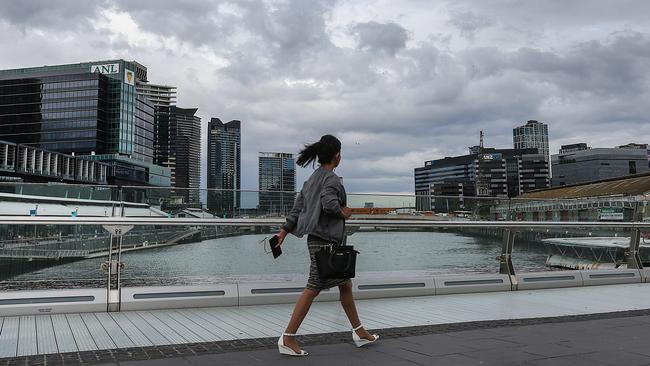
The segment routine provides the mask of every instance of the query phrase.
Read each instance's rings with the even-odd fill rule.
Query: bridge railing
[[[284,222],[282,218],[77,217],[49,217],[37,216],[0,216],[0,228],[36,227],[44,231],[77,231],[86,240],[76,241],[77,247],[48,252],[42,249],[7,249],[1,260],[14,270],[1,272],[0,312],[15,314],[106,309],[110,311],[164,307],[238,305],[292,301],[305,283],[309,263],[305,240],[289,236],[283,247],[284,254],[275,261],[269,253],[268,237],[276,233]],[[650,221],[623,222],[481,221],[459,218],[438,220],[400,215],[387,215],[379,218],[353,218],[347,221],[348,242],[360,250],[355,291],[359,297],[434,295],[462,292],[524,290],[539,288],[645,282],[648,277],[644,268],[642,232],[650,231]],[[565,250],[565,257],[572,257],[568,250],[595,250],[591,266],[580,266],[580,261],[574,261],[575,271],[547,266],[548,254],[541,249]],[[582,241],[559,243],[536,241],[528,233],[543,234],[569,232],[583,232]],[[616,245],[602,248],[617,250],[612,259],[601,253],[598,258],[598,236],[588,236],[599,231],[617,234],[608,238]],[[90,242],[88,231],[109,237],[103,244],[86,249]],[[322,300],[336,299],[332,291],[323,293]],[[75,301],[79,297],[91,300]]]
[[[283,217],[290,211],[299,192],[210,189],[197,189],[139,186],[126,186],[24,183],[20,182],[0,182],[0,204],[18,200],[24,204],[12,206],[18,212],[10,214],[29,215],[32,211],[41,216],[44,211],[56,209],[52,205],[65,203],[64,212],[57,212],[56,216],[77,214],[96,216],[158,216],[163,215],[209,217],[213,215],[223,218],[252,217]],[[454,195],[433,195],[423,192],[412,194],[380,194],[348,193],[346,203],[359,214],[430,215],[439,219],[459,217],[477,220],[548,221],[635,221],[634,215],[639,213],[639,203],[649,201],[646,196],[616,196],[573,198],[569,199],[509,197],[508,192],[497,192],[495,197],[478,197],[470,195],[470,191],[459,191]],[[119,207],[138,208],[150,208],[150,212],[134,212],[123,214],[119,211]],[[89,202],[96,203],[92,211],[87,207]],[[0,214],[7,214],[7,208],[0,207]],[[650,213],[645,212],[645,218],[650,217]]]
[[[32,298],[43,291],[62,291],[69,294],[90,293],[106,309],[132,309],[136,306],[182,306],[186,304],[245,304],[257,301],[290,301],[303,286],[309,267],[306,240],[288,236],[283,255],[275,261],[268,252],[268,237],[277,232],[298,193],[219,190],[188,190],[163,188],[11,183],[0,185],[0,305],[7,299]],[[520,198],[348,193],[346,204],[353,209],[352,219],[347,221],[348,242],[360,250],[356,283],[358,296],[401,296],[471,291],[514,290],[573,285],[642,282],[647,278],[643,263],[650,263],[650,248],[644,245],[650,217],[646,196],[567,199],[528,199]],[[162,294],[175,294],[174,301]],[[59,304],[50,311],[61,311]],[[227,294],[237,294],[234,301]],[[15,304],[18,312],[25,308]]]

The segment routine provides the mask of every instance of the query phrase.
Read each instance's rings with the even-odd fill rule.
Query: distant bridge
[[[68,259],[79,259],[100,257],[108,254],[110,236],[104,235],[99,237],[83,238],[73,238],[61,241],[49,239],[42,241],[32,241],[6,245],[0,249],[0,258],[35,260]],[[123,237],[123,252],[148,249],[176,244],[201,232],[201,229],[192,229],[179,232],[171,232],[166,229],[158,231],[128,234]],[[89,247],[89,249],[68,249],[82,246]],[[44,246],[52,246],[52,248],[40,248]],[[118,252],[116,247],[113,252]]]

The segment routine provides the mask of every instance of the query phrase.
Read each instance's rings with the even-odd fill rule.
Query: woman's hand
[[[352,215],[352,209],[346,206],[342,206],[341,209],[342,214],[345,219],[349,219]]]
[[[288,233],[283,229],[277,234],[278,238],[278,242],[276,246],[276,248],[281,246],[282,245],[284,240]]]

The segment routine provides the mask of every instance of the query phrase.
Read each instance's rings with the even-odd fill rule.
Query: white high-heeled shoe
[[[284,345],[283,338],[283,336],[288,336],[293,337],[297,335],[295,334],[288,333],[284,333],[279,337],[278,342],[278,349],[280,353],[280,354],[284,354],[292,356],[304,356],[308,355],[308,353],[301,349],[299,353],[295,352],[294,350],[289,347]]]
[[[379,335],[375,334],[371,334],[374,338],[373,340],[369,340],[360,338],[357,334],[356,331],[362,328],[363,326],[364,325],[359,325],[359,326],[353,329],[352,332],[352,337],[354,342],[357,347],[361,347],[375,342],[379,339]]]

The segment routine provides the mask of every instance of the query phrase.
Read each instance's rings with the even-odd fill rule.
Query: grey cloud
[[[486,17],[479,15],[471,11],[453,11],[449,23],[458,29],[461,35],[468,39],[474,39],[475,35],[482,29],[492,25],[494,22]]]
[[[107,0],[88,1],[80,0],[66,0],[54,1],[46,0],[12,1],[0,1],[0,20],[4,21],[17,27],[23,31],[30,29],[73,30],[87,27],[91,25],[94,18],[98,15],[100,10],[108,4]]]
[[[647,16],[650,12],[650,3],[645,1],[631,0],[621,0],[614,2],[607,0],[552,0],[538,1],[516,0],[495,1],[473,0],[447,0],[448,6],[457,11],[464,11],[468,9],[481,16],[498,19],[500,23],[508,23],[515,19],[532,27],[551,27],[566,26],[573,27],[577,25],[615,22],[620,21],[627,22],[647,22]]]
[[[351,32],[356,38],[359,49],[390,55],[394,55],[400,50],[405,48],[408,38],[408,34],[405,28],[396,23],[382,23],[371,21],[370,22],[358,23],[352,27]]]
[[[530,49],[521,49],[511,57],[511,66],[521,71],[536,74],[538,78],[554,83],[562,90],[566,92],[578,92],[589,93],[602,97],[610,95],[620,98],[632,94],[636,95],[647,90],[649,78],[646,71],[650,68],[650,38],[640,33],[631,33],[627,32],[613,35],[613,39],[608,42],[590,41],[579,44],[565,54],[561,55]]]
[[[116,0],[112,3],[118,10],[127,12],[142,30],[148,31],[164,37],[173,37],[180,41],[198,46],[207,45],[217,46],[230,36],[232,32],[241,21],[241,15],[223,12],[219,12],[219,6],[233,4],[229,1],[177,0],[140,0],[136,1],[126,0]]]
[[[530,23],[534,31],[508,46],[484,41],[483,33],[461,51],[452,48],[458,36],[455,29],[419,29],[400,18],[400,24],[386,22],[390,17],[378,17],[366,23],[337,24],[338,29],[349,29],[359,48],[338,46],[329,39],[328,24],[332,11],[342,5],[335,2],[277,1],[187,1],[180,2],[162,1],[119,1],[106,5],[129,14],[141,29],[166,39],[183,41],[181,49],[137,46],[99,30],[74,33],[75,37],[52,38],[37,32],[22,34],[19,24],[26,24],[27,29],[36,28],[36,19],[15,12],[14,23],[9,24],[5,10],[0,17],[0,47],[15,50],[0,61],[6,67],[72,62],[109,57],[135,58],[149,67],[151,81],[178,85],[179,106],[197,106],[204,121],[212,117],[242,120],[242,158],[245,189],[256,189],[257,151],[270,150],[297,152],[301,144],[315,140],[324,133],[334,133],[344,141],[344,162],[340,170],[350,191],[412,191],[412,169],[426,160],[467,152],[467,146],[478,143],[478,131],[484,129],[488,146],[507,147],[512,145],[512,127],[533,118],[549,123],[552,145],[580,141],[605,141],[611,145],[626,143],[628,139],[642,142],[650,140],[648,118],[650,39],[632,11],[609,5],[611,17],[586,8],[573,29],[565,14],[549,15],[561,8],[560,2],[476,2],[460,0],[447,7],[457,15],[470,8],[475,16],[493,20],[493,26],[481,27],[481,21],[455,25],[507,38],[512,35],[502,29],[522,26],[524,16],[540,15],[539,23]],[[550,48],[526,41],[538,34],[549,35],[548,27],[561,36],[606,22],[630,16],[629,31],[603,37],[590,35]],[[76,19],[97,17],[97,10],[82,9]],[[42,27],[63,27],[58,19],[46,19]],[[562,1],[570,12],[583,1]],[[633,8],[641,14],[647,7],[644,2]],[[602,10],[604,2],[594,0],[595,7]],[[299,178],[304,178],[309,171],[300,169]],[[212,59],[227,60],[225,65]],[[44,59],[32,61],[36,54]]]
[[[200,0],[148,0],[140,1],[116,0],[115,4],[120,10],[128,12],[136,23],[143,29],[167,37],[173,37],[181,41],[200,46],[207,45],[213,49],[225,54],[244,48],[254,53],[265,53],[272,56],[272,60],[278,65],[289,63],[298,63],[302,57],[308,56],[310,48],[327,47],[329,39],[325,31],[324,14],[335,4],[336,0],[326,0],[310,1],[292,0],[277,2],[254,1]],[[222,8],[229,8],[225,12]]]
[[[249,92],[248,97],[255,95],[246,108],[252,120],[272,120],[285,129],[270,129],[254,136],[254,140],[272,137],[277,146],[295,146],[307,136],[317,136],[326,132],[333,132],[343,136],[364,133],[372,135],[368,142],[355,147],[353,140],[346,140],[346,162],[342,171],[353,185],[369,182],[363,176],[402,178],[402,187],[411,187],[411,169],[426,160],[449,155],[466,153],[467,146],[478,143],[478,130],[486,130],[489,146],[510,147],[512,127],[535,117],[551,124],[551,133],[565,138],[577,135],[576,125],[591,123],[607,126],[614,119],[624,127],[625,122],[618,111],[629,111],[630,105],[643,105],[642,97],[615,99],[603,104],[601,87],[610,86],[606,91],[611,96],[620,95],[617,83],[604,81],[599,78],[618,78],[616,68],[620,60],[604,56],[623,52],[622,44],[635,48],[642,48],[647,38],[627,35],[617,35],[612,41],[590,46],[579,44],[561,54],[529,48],[508,52],[493,48],[477,48],[454,54],[439,50],[431,45],[422,44],[401,53],[400,58],[380,61],[364,58],[362,54],[340,50],[323,50],[321,54],[330,66],[311,65],[306,60],[302,64],[322,81],[341,79],[347,72],[357,77],[343,78],[345,85],[298,91],[286,87],[271,73],[262,78],[270,92],[258,94]],[[431,156],[412,166],[408,164],[397,167],[372,160],[402,155],[411,150],[437,148],[444,153]],[[574,109],[555,113],[547,107],[552,100],[562,100]],[[628,125],[644,114],[638,107],[625,116]],[[643,50],[630,57],[631,65],[644,65]],[[378,67],[389,70],[393,78],[378,76],[372,69]],[[590,70],[589,59],[600,57],[598,71]],[[303,95],[310,92],[312,102],[301,101]],[[378,180],[376,191],[385,188]],[[305,76],[302,71],[296,71],[293,76]],[[636,85],[644,83],[642,76]]]
[[[284,2],[274,3],[273,6],[257,6],[257,3],[247,3],[243,6],[247,11],[245,19],[249,30],[260,37],[264,42],[260,45],[265,49],[274,53],[277,60],[283,63],[297,64],[303,57],[307,57],[318,49],[327,48],[331,46],[329,38],[325,31],[325,15],[337,1],[331,0],[305,1],[299,0],[291,0]]]

